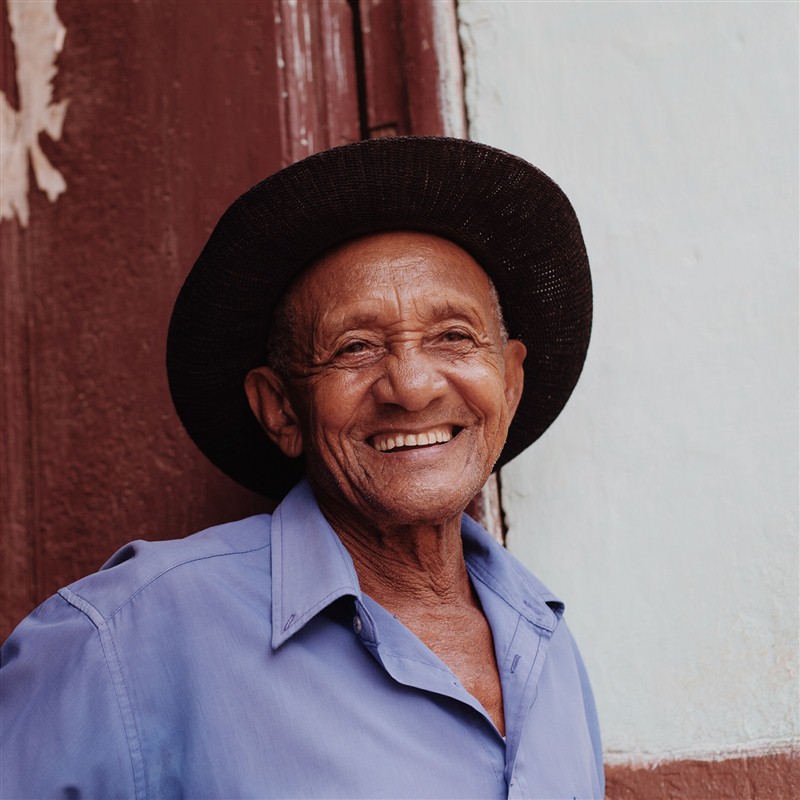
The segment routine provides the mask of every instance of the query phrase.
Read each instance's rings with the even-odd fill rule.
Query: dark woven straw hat
[[[592,299],[589,266],[578,220],[566,196],[545,174],[522,159],[482,144],[450,138],[403,137],[362,141],[313,155],[274,174],[245,193],[225,212],[185,282],[175,305],[168,334],[167,363],[171,393],[177,412],[191,438],[214,464],[240,483],[275,500],[281,498],[303,473],[302,460],[288,459],[267,439],[249,408],[242,383],[249,370],[266,362],[266,343],[274,307],[291,282],[312,260],[335,245],[370,232],[414,229],[443,236],[467,250],[487,272],[497,287],[510,337],[521,339],[527,347],[524,393],[497,466],[502,466],[542,435],[563,408],[581,373],[591,329]]]

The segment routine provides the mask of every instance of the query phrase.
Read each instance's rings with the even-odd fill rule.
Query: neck
[[[353,519],[332,509],[321,509],[352,557],[362,590],[390,611],[400,616],[409,608],[419,609],[424,606],[433,609],[443,604],[471,602],[471,588],[464,560],[460,529],[461,515],[433,524],[383,525],[377,526],[374,521]]]

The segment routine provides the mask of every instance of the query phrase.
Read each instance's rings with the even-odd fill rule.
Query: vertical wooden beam
[[[324,3],[275,0],[276,43],[280,80],[279,112],[281,121],[283,165],[287,165],[318,151],[360,139],[360,133],[353,36],[352,11],[347,0],[328,0]]]
[[[457,30],[457,21],[454,0],[357,0],[363,51],[366,112],[368,132],[371,137],[415,134],[466,137],[466,125],[461,58]]]
[[[455,0],[430,0],[424,3],[413,0],[400,0],[401,26],[411,132],[421,135],[437,135],[467,138],[467,130],[463,82],[463,68],[458,35]]]
[[[365,87],[364,112],[369,138],[377,138],[387,136],[407,135],[412,132],[408,105],[408,90],[401,25],[401,10],[397,0],[358,0],[360,29],[363,52],[364,83]]]

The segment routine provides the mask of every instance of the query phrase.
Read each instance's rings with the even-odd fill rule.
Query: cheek
[[[511,420],[511,415],[505,394],[503,381],[497,379],[496,372],[491,380],[480,384],[481,392],[474,391],[476,385],[473,383],[473,394],[468,398],[474,412],[481,418],[483,426],[483,439],[488,455],[493,458],[497,458],[505,443]]]
[[[492,362],[478,365],[467,374],[462,377],[461,383],[463,395],[474,409],[488,423],[499,423],[505,420],[509,411],[505,390],[504,372],[501,365]]]
[[[363,409],[369,393],[369,386],[366,381],[346,372],[329,376],[309,388],[306,403],[309,434],[315,439],[335,442],[345,438],[355,423],[358,415]]]

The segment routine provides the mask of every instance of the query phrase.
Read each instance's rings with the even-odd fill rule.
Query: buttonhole
[[[520,654],[519,656],[518,654],[514,656],[510,670],[511,673],[514,673],[517,667],[520,660]]]
[[[295,618],[295,614],[292,614],[287,620],[283,628],[284,633],[290,626]]]

